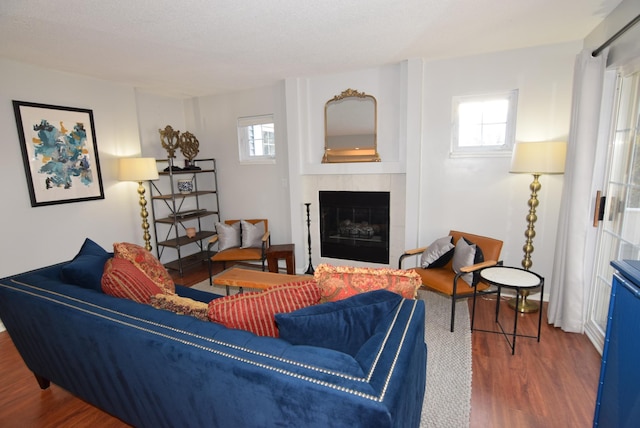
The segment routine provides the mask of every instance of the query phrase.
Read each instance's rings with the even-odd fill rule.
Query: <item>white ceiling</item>
[[[436,59],[581,40],[609,14],[622,0],[0,0],[0,57],[131,85],[146,91],[181,97],[201,96],[265,86],[286,78],[336,73],[394,63],[411,58]]]

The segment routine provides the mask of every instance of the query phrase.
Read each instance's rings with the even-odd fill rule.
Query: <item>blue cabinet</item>
[[[640,427],[640,261],[624,260],[610,263],[617,270],[613,279],[605,340],[594,420],[594,427],[611,428]]]

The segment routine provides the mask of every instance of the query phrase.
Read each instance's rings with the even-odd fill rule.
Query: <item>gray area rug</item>
[[[456,306],[455,332],[450,332],[450,316],[451,302],[448,297],[427,290],[419,290],[419,298],[425,302],[426,309],[425,324],[425,341],[428,351],[426,388],[421,419],[421,428],[462,428],[469,427],[471,404],[472,359],[472,349],[469,312],[466,300],[457,301]]]
[[[471,405],[472,353],[469,310],[465,299],[456,303],[456,332],[450,333],[450,298],[427,290],[419,290],[418,297],[425,302],[426,311],[425,324],[425,341],[428,349],[427,364],[426,389],[421,418],[420,428],[469,428]],[[192,288],[222,295],[226,294],[226,287],[210,286],[208,279],[193,286]],[[235,294],[236,290],[233,286],[230,294]]]

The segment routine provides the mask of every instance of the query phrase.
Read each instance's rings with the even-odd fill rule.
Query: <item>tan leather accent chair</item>
[[[215,252],[211,249],[219,240],[218,235],[214,235],[208,243],[209,267],[209,279],[211,285],[212,283],[212,262],[223,262],[223,268],[226,269],[226,262],[234,262],[257,261],[261,262],[262,271],[266,271],[266,252],[270,245],[270,233],[268,227],[268,219],[245,219],[243,220],[254,225],[260,222],[264,222],[264,226],[265,232],[261,239],[261,246],[248,248],[234,247]],[[224,224],[231,225],[240,222],[240,220],[225,220]]]
[[[451,230],[448,235],[453,237],[452,242],[454,246],[462,236],[481,249],[485,261],[476,264],[462,267],[457,274],[453,269],[451,259],[443,267],[425,268],[417,267],[413,268],[422,278],[423,287],[451,297],[451,323],[450,331],[454,332],[455,314],[455,306],[457,299],[472,297],[475,288],[460,278],[465,274],[477,272],[484,268],[500,264],[499,259],[503,243],[499,240],[469,233]],[[405,258],[413,256],[421,256],[428,246],[405,251],[400,257],[398,265],[399,269],[403,269],[402,264]],[[477,294],[483,294],[496,293],[489,285],[480,279],[477,283]]]

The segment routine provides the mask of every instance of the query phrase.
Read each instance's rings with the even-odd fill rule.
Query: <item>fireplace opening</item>
[[[320,213],[321,257],[389,264],[389,256],[390,192],[385,192],[319,191]]]

